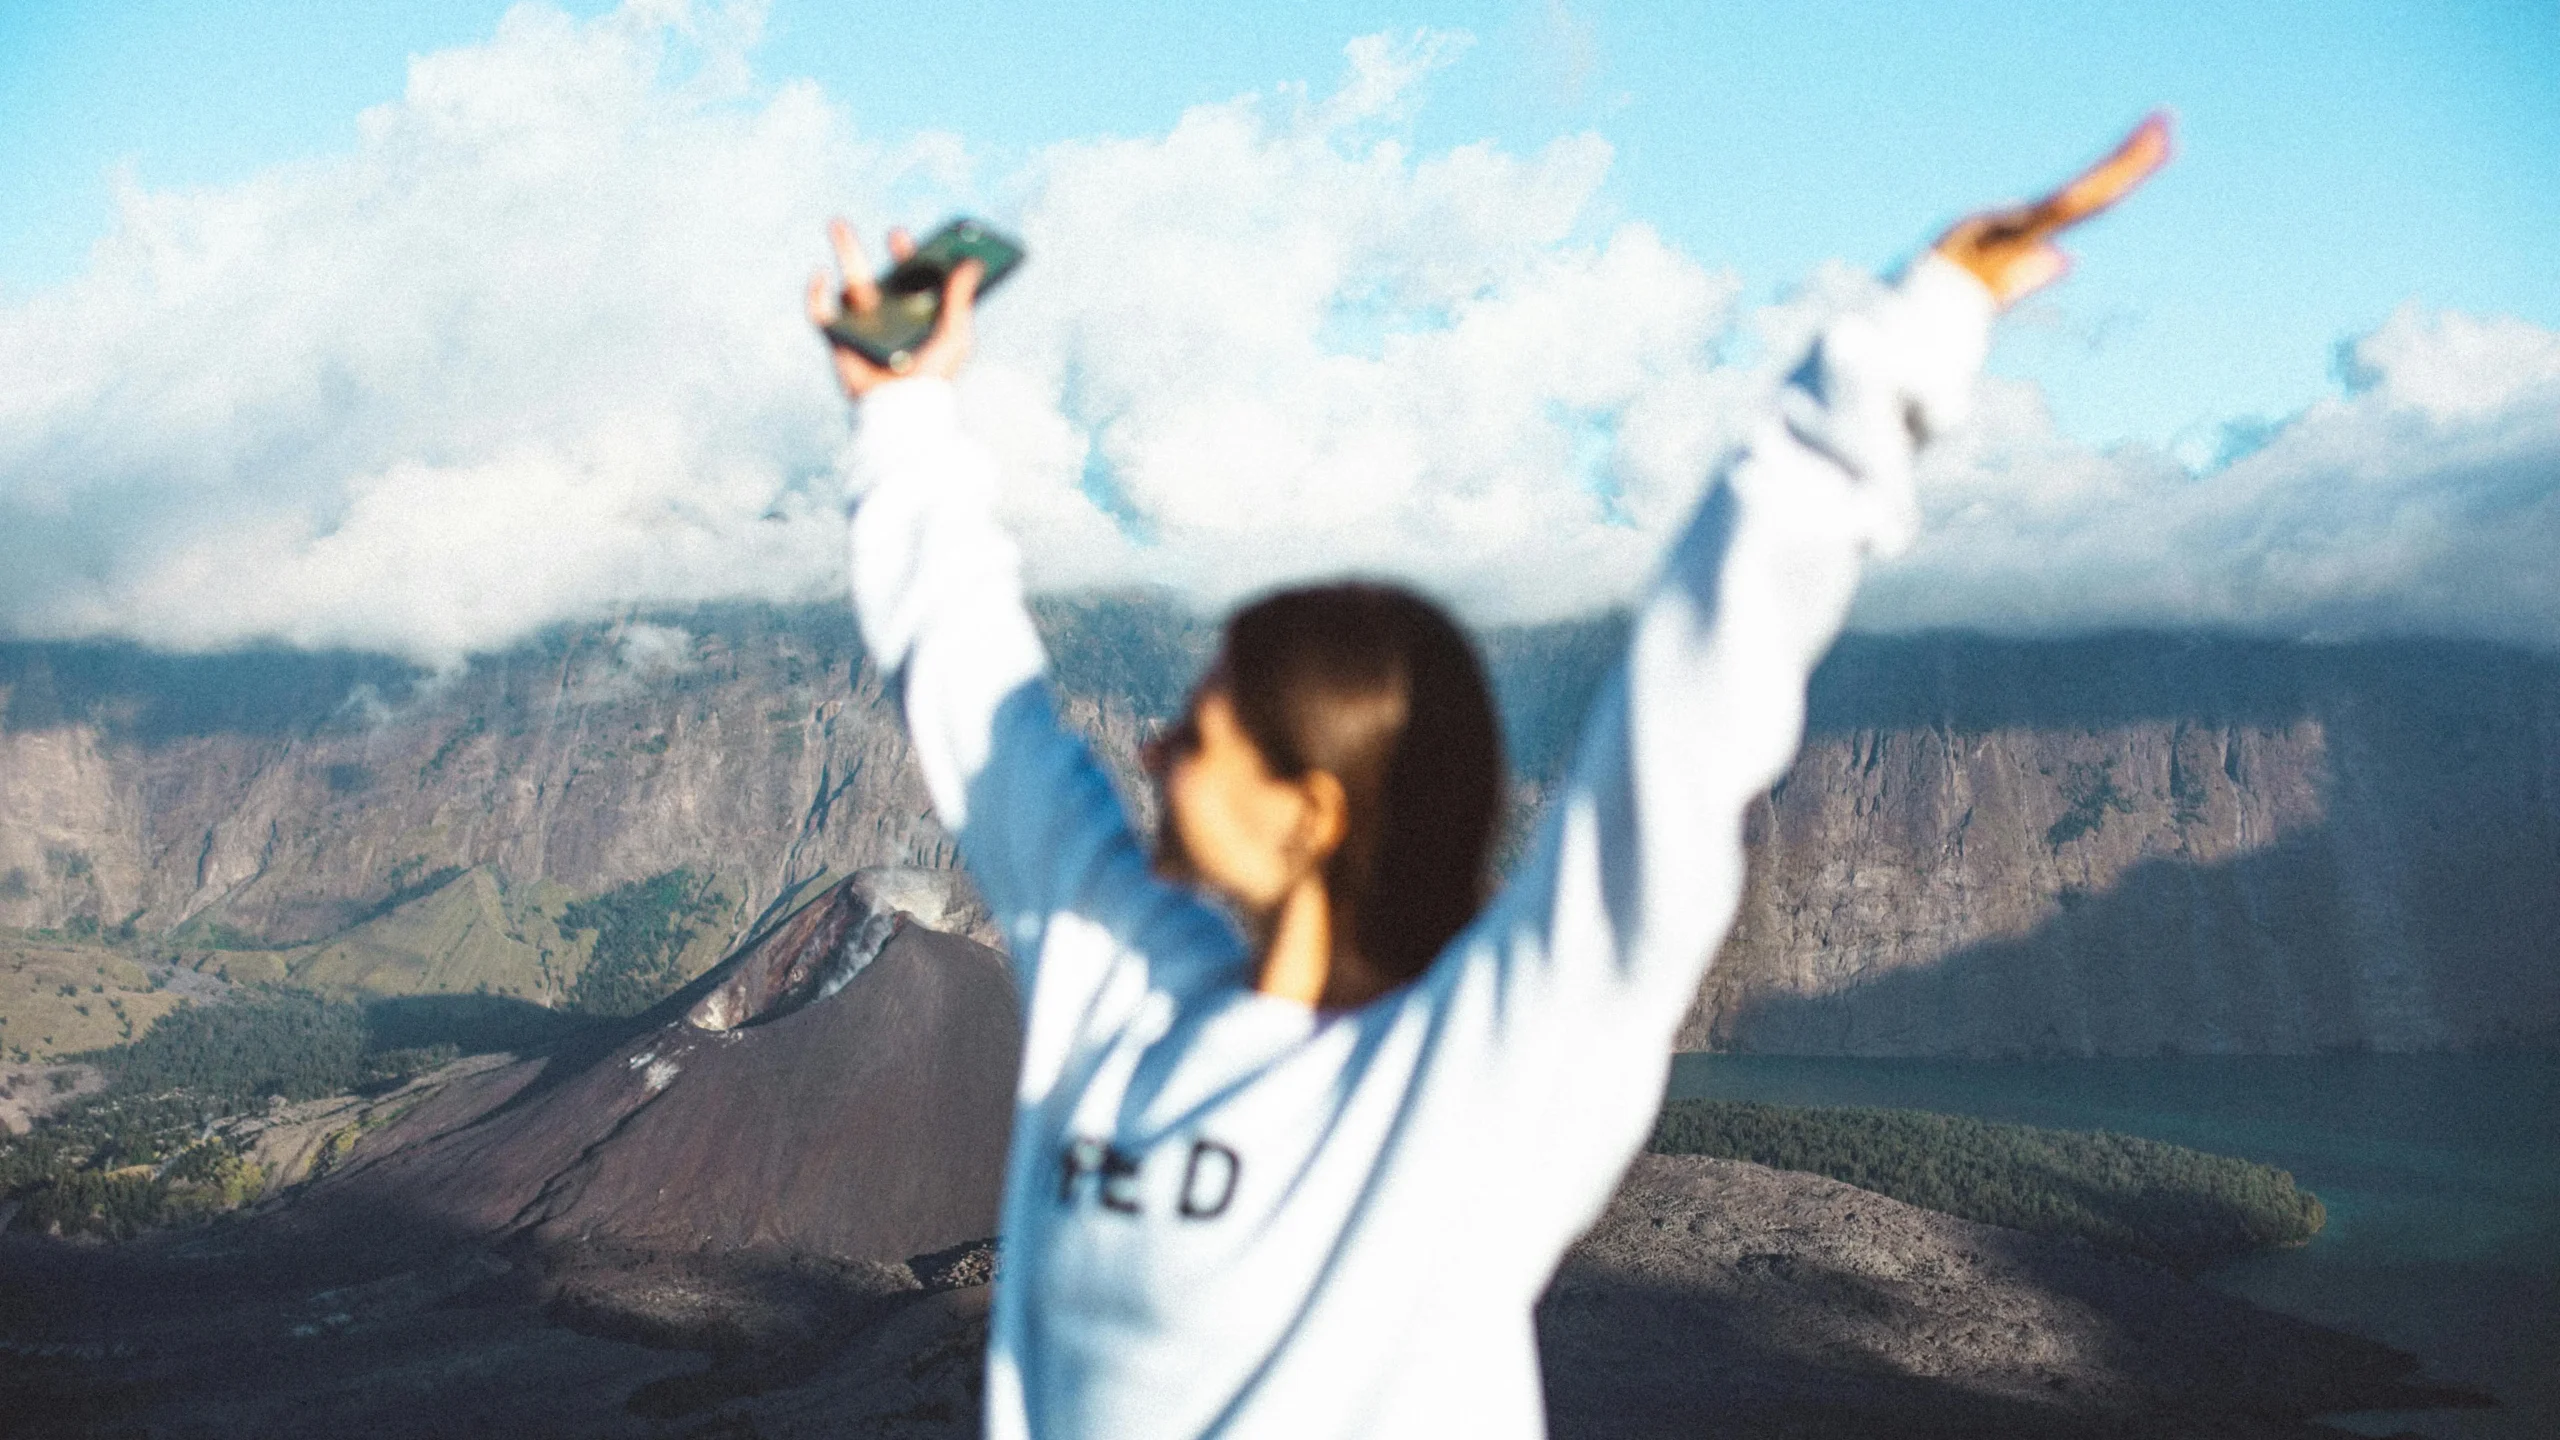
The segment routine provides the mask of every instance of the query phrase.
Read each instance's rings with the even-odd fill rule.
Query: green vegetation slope
[[[0,931],[0,1059],[37,1064],[132,1038],[182,1002],[166,988],[165,970],[137,963],[126,947],[100,939],[46,931]]]
[[[2287,1172],[2243,1159],[2107,1132],[2065,1131],[1915,1111],[1855,1108],[1800,1108],[1731,1101],[1675,1100],[1665,1105],[1649,1147],[1655,1153],[1717,1156],[1826,1176],[1924,1208],[2055,1238],[2076,1238],[2185,1271],[2199,1270],[2257,1249],[2306,1241],[2325,1223],[2324,1206]]]
[[[453,1014],[423,1016],[414,1003],[391,999],[367,1006],[306,992],[262,991],[221,1003],[184,1006],[165,1015],[138,1040],[74,1057],[106,1072],[104,1092],[81,1097],[40,1120],[23,1136],[0,1135],[0,1212],[8,1228],[117,1237],[234,1208],[259,1194],[263,1181],[239,1142],[215,1123],[287,1102],[346,1094],[378,1093],[455,1058],[462,1046],[436,1035],[472,1036]]]

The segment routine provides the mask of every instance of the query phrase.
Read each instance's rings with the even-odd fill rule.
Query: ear
[[[1304,858],[1310,869],[1320,869],[1342,845],[1348,830],[1348,793],[1339,778],[1330,772],[1316,768],[1294,782],[1304,802],[1291,837],[1291,847]]]

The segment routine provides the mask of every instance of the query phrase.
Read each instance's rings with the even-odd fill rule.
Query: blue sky
[[[1605,200],[1711,265],[1732,265],[1754,293],[1775,293],[1827,257],[1883,266],[1966,204],[2019,193],[2077,164],[2155,103],[2182,117],[2183,156],[2139,203],[2082,237],[2074,283],[2006,337],[1999,366],[2042,382],[2066,431],[2094,443],[2130,436],[2195,446],[2223,420],[2288,414],[2330,386],[2332,346],[2373,327],[2404,300],[2560,324],[2560,5],[2547,0],[2022,6],[1990,0],[1917,6],[1812,3],[1202,3],[841,5],[775,0],[754,63],[765,84],[807,75],[870,130],[949,129],[998,161],[1065,138],[1163,131],[1186,107],[1295,81],[1330,84],[1353,35],[1428,27],[1466,32],[1476,43],[1432,83],[1411,127],[1423,150],[1487,137],[1523,150],[1564,132],[1595,131],[1616,150]],[[18,0],[0,11],[0,285],[19,296],[72,275],[111,220],[111,175],[124,166],[149,188],[239,182],[268,167],[348,150],[359,111],[399,95],[409,56],[485,38],[505,7],[482,0],[289,4],[153,0],[109,6]]]
[[[1023,228],[1034,259],[989,312],[967,392],[1040,586],[1165,585],[1215,607],[1261,585],[1344,569],[1403,575],[1485,618],[1540,618],[1627,599],[1808,325],[1972,206],[2020,198],[2073,172],[2156,105],[2180,115],[2180,157],[2132,202],[2073,237],[2076,274],[2003,323],[1976,425],[1929,456],[1918,549],[1873,572],[1854,624],[2052,633],[2131,625],[2315,636],[2452,633],[2560,650],[2560,2],[2252,4],[1433,3],[824,5],[384,3],[14,2],[0,8],[0,634],[125,636],[197,650],[260,641],[381,646],[436,664],[619,607],[840,592],[843,560],[832,473],[845,428],[795,301],[830,208],[923,225],[962,207]]]

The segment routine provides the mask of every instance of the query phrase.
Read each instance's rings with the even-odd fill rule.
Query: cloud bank
[[[1874,575],[1858,617],[1872,628],[1963,626],[2027,633],[2126,626],[2226,628],[2314,638],[2433,633],[2560,648],[2560,334],[2518,321],[2405,308],[2340,352],[2344,392],[2271,427],[2233,426],[2241,454],[2200,474],[2146,447],[2092,453],[2055,438],[2030,387],[1991,383],[1973,429],[1927,463],[1922,494],[1929,523],[1915,551]]]
[[[921,219],[968,207],[1020,226],[1034,260],[989,307],[965,402],[1009,474],[1004,503],[1042,586],[1169,585],[1211,606],[1287,578],[1354,570],[1409,576],[1491,619],[1559,616],[1629,596],[1772,380],[1770,366],[1722,361],[1735,350],[1783,359],[1855,279],[1827,274],[1786,306],[1740,308],[1736,282],[1601,204],[1609,148],[1587,135],[1520,155],[1485,146],[1412,154],[1399,120],[1455,46],[1445,37],[1358,40],[1329,94],[1291,86],[1190,112],[1164,135],[1057,144],[1011,175],[980,176],[962,137],[863,135],[814,87],[755,83],[752,24],[731,13],[638,8],[586,22],[528,5],[485,43],[416,61],[404,96],[363,116],[355,150],[214,190],[125,193],[119,222],[76,282],[0,306],[0,631],[27,637],[123,636],[190,650],[262,641],[384,649],[443,666],[565,619],[729,597],[798,600],[843,593],[837,467],[847,426],[796,301],[828,212]],[[1992,384],[1979,425],[1929,461],[1929,538],[1875,578],[1858,617],[1870,629],[1962,624],[2024,633],[2143,623],[2330,635],[2412,630],[2560,644],[2560,335],[2518,321],[2407,311],[2352,346],[2343,392],[2260,434],[2258,448],[2205,475],[2142,448],[2093,453],[2055,435],[2030,387]]]

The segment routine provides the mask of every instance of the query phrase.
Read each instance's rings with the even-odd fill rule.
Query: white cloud
[[[696,664],[691,633],[681,628],[636,622],[623,628],[617,648],[617,658],[624,668],[635,674],[655,678],[692,669]]]
[[[1417,160],[1380,127],[1429,41],[1404,51],[1355,44],[1352,77],[1332,99],[1281,115],[1254,99],[1192,111],[1165,137],[1059,146],[1039,161],[1022,224],[1038,262],[990,332],[976,414],[1014,463],[1016,505],[1043,580],[1063,586],[1139,576],[1218,600],[1295,575],[1349,568],[1410,574],[1494,611],[1554,612],[1618,599],[1650,566],[1663,524],[1683,508],[1743,378],[1715,368],[1709,346],[1729,326],[1733,282],[1676,253],[1640,224],[1581,234],[1610,157],[1597,138],[1563,139],[1526,158],[1475,145]],[[1631,436],[1615,448],[1608,501],[1576,480],[1576,451],[1588,434]],[[1089,492],[1122,524],[1103,534]]]
[[[79,281],[0,314],[0,616],[18,634],[122,633],[185,648],[257,639],[384,647],[440,662],[618,602],[809,592],[829,585],[841,563],[831,508],[797,480],[826,467],[843,425],[806,330],[789,313],[829,202],[881,205],[897,186],[931,184],[948,144],[864,142],[807,86],[752,99],[741,93],[738,27],[628,12],[588,24],[523,6],[487,44],[416,61],[403,99],[365,114],[352,156],[279,169],[235,188],[123,195],[121,220]]]
[[[2054,437],[2032,389],[1989,385],[1981,422],[1929,465],[1923,497],[1930,521],[1915,552],[1873,579],[1858,618],[1883,629],[1950,624],[2035,633],[2115,626],[2216,627],[2315,637],[2426,633],[2463,635],[2547,648],[2560,646],[2560,334],[2519,322],[2405,308],[2348,349],[2350,389],[2276,425],[2229,465],[2200,474],[2140,446],[2095,455]]]
[[[961,139],[864,137],[811,86],[756,87],[751,14],[653,5],[586,22],[523,6],[485,43],[416,61],[405,96],[364,116],[355,152],[208,191],[126,193],[120,222],[81,279],[0,312],[0,630],[27,636],[122,635],[193,649],[264,639],[386,648],[441,665],[565,618],[729,596],[799,599],[841,592],[841,537],[831,478],[845,421],[796,306],[827,212],[922,217],[985,204],[1023,230],[1034,259],[989,307],[967,404],[1009,465],[1005,504],[1044,585],[1172,584],[1212,604],[1292,576],[1356,569],[1406,574],[1495,618],[1558,614],[1623,598],[1641,579],[1767,378],[1714,357],[1744,330],[1781,356],[1853,281],[1828,273],[1791,306],[1739,313],[1733,282],[1636,225],[1598,219],[1608,146],[1580,135],[1523,156],[1485,146],[1412,154],[1399,125],[1428,73],[1464,47],[1446,35],[1355,41],[1345,79],[1321,97],[1292,86],[1189,113],[1162,136],[1061,143],[979,192]],[[1994,385],[1980,427],[1932,463],[1932,535],[1870,590],[1862,623],[2044,630],[2115,624],[2211,624],[2300,632],[2433,629],[2553,642],[2560,336],[2515,322],[2409,312],[2358,345],[2355,389],[2278,427],[2261,449],[2204,478],[2156,453],[2089,453],[2052,435],[2030,390]]]

